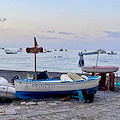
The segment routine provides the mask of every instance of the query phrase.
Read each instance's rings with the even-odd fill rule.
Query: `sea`
[[[63,51],[51,49],[50,52],[37,53],[36,56],[36,61],[37,71],[43,71],[47,70],[49,72],[68,72],[81,73],[82,71],[80,67],[78,67],[78,64],[80,56],[78,56],[78,53],[82,51],[83,52],[85,52],[84,50],[64,50],[63,48]],[[23,52],[17,52],[17,54],[7,54],[5,53],[5,49],[0,49],[0,70],[9,70],[26,71],[34,71],[35,67],[34,67],[35,62],[34,53],[26,53],[26,49],[24,47],[22,51]],[[108,52],[104,54],[99,54],[98,63],[97,65],[100,66],[115,66],[120,67],[120,51],[114,51],[118,54],[116,55],[112,55],[106,54],[110,52],[112,51],[105,51]],[[97,59],[97,55],[84,55],[84,58],[85,66],[95,66],[96,64]],[[115,74],[119,76],[120,76],[120,68]],[[8,48],[11,50],[18,50],[18,48]],[[95,50],[86,50],[86,52],[88,52],[93,51]]]

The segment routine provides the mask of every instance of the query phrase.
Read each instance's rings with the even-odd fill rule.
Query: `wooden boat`
[[[109,73],[118,71],[119,67],[113,66],[82,66],[82,70],[85,72],[93,73],[97,72],[95,73]]]
[[[35,99],[51,97],[62,96],[73,95],[77,91],[79,90],[84,91],[93,92],[95,93],[98,89],[98,84],[101,78],[100,76],[92,76],[88,77],[88,80],[85,80],[85,79],[73,81],[69,80],[69,79],[64,81],[60,79],[49,79],[51,78],[45,79],[37,79],[37,81],[36,81],[33,79],[17,79],[13,82],[15,82],[15,88],[17,97],[23,99]]]
[[[29,53],[34,53],[35,55],[35,74],[33,74],[33,76],[28,75],[27,78],[28,79],[22,79],[18,78],[14,80],[15,85],[15,89],[17,97],[23,99],[36,99],[50,97],[63,96],[75,94],[79,90],[83,92],[86,91],[87,91],[87,94],[95,94],[95,93],[98,89],[98,84],[101,78],[100,76],[90,76],[87,80],[84,76],[82,79],[77,75],[73,73],[70,73],[64,76],[61,76],[61,79],[51,79],[48,74],[47,71],[42,72],[38,74],[36,72],[36,53],[41,52],[43,52],[43,48],[42,47],[38,48],[36,44],[37,42],[35,36],[34,39],[34,47],[32,48],[26,48],[26,52]]]

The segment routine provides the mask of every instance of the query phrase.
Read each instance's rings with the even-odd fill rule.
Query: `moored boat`
[[[108,52],[108,55],[116,55],[118,54],[113,51],[112,50],[109,54]]]
[[[16,54],[18,53],[14,50],[5,50],[5,53],[8,54]]]

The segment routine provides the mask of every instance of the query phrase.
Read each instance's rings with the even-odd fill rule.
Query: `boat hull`
[[[84,72],[95,73],[95,72],[98,73],[109,73],[118,71],[119,67],[111,66],[102,66],[104,67],[100,66],[96,66],[98,67],[92,66],[83,66],[82,69]]]
[[[95,76],[97,77],[91,77],[90,80],[85,80],[87,81],[81,80],[71,82],[65,81],[64,82],[59,80],[55,81],[57,80],[43,80],[35,82],[34,80],[29,81],[25,80],[15,80],[15,88],[17,97],[23,99],[36,99],[40,98],[55,97],[60,95],[61,96],[71,95],[75,93],[76,91],[81,90],[81,91],[88,90],[90,91],[94,89],[94,91],[97,90],[98,84],[101,77],[99,76]]]
[[[55,97],[62,96],[60,97],[66,96],[70,96],[76,93],[76,90],[73,90],[69,91],[49,91],[45,92],[47,91],[42,92],[40,91],[36,92],[32,92],[26,91],[27,92],[23,91],[19,91],[19,93],[17,90],[16,94],[18,98],[25,99],[35,99],[44,98]],[[82,92],[86,91],[90,93],[94,93],[93,92],[95,93],[98,89],[98,85],[95,87],[87,89],[83,89],[81,90]]]

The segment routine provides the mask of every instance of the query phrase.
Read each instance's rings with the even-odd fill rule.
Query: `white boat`
[[[18,52],[22,52],[22,48],[20,48],[16,51]]]
[[[21,79],[19,78],[14,80],[15,85],[15,89],[17,97],[23,99],[36,99],[50,97],[63,96],[72,95],[76,93],[76,92],[80,90],[82,92],[87,91],[87,94],[95,94],[98,89],[98,82],[100,81],[101,77],[99,76],[93,76],[87,77],[88,79],[85,77],[82,78],[77,75],[73,73],[70,73],[64,76],[61,76],[61,79],[51,79],[48,74],[47,71],[42,72],[37,75],[36,70],[36,53],[41,52],[43,52],[43,48],[38,48],[36,47],[37,43],[35,36],[34,38],[34,48],[26,48],[26,52],[29,53],[34,53],[35,55],[35,74],[32,76],[28,75],[27,78],[28,79]],[[91,101],[90,99],[89,101]],[[79,95],[79,92],[78,93]]]
[[[118,54],[113,51],[112,50],[109,54],[108,52],[108,55],[116,55]]]
[[[13,82],[15,82],[15,88],[17,97],[23,99],[36,99],[40,98],[55,97],[60,95],[61,96],[72,95],[77,92],[75,91],[81,90],[83,92],[87,90],[89,93],[94,92],[98,90],[98,84],[101,78],[100,76],[92,76],[88,77],[88,80],[85,80],[83,77],[80,81],[79,79],[75,81],[68,79],[49,79],[51,78],[43,79],[37,79],[37,81],[36,82],[33,78],[23,79],[17,79]]]
[[[10,83],[8,83],[8,81],[2,77],[0,77],[0,98],[4,100],[5,99],[16,99],[17,97],[15,91],[15,86]]]
[[[109,73],[118,71],[119,67],[113,66],[82,66],[82,70],[85,72],[94,73]]]
[[[16,54],[18,53],[14,50],[5,50],[6,54]]]

